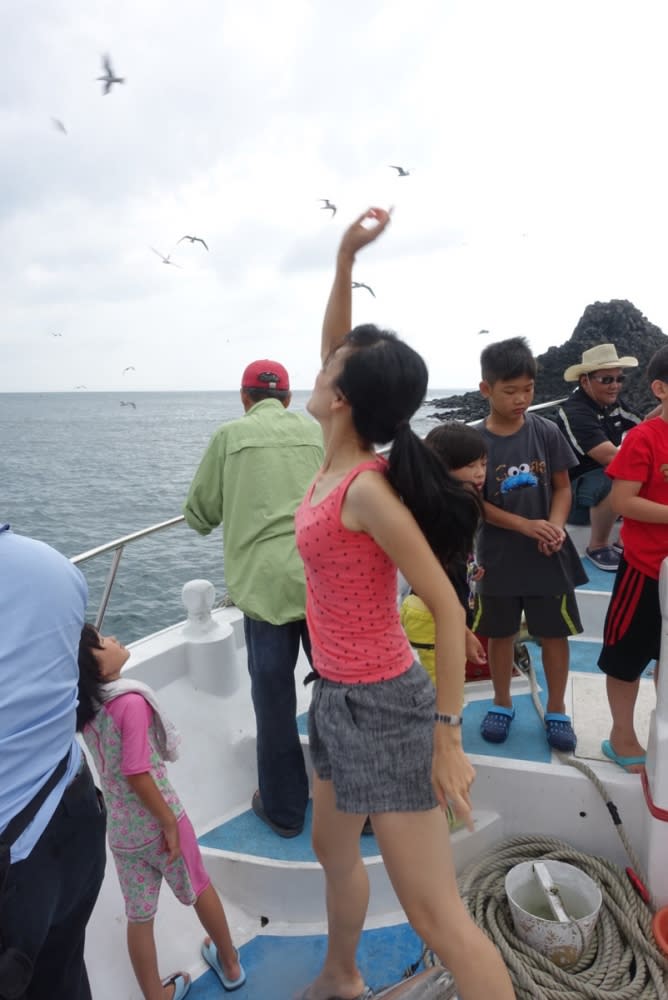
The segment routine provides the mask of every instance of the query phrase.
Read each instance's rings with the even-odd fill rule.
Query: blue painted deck
[[[311,844],[312,805],[309,800],[303,832],[298,836],[290,839],[280,838],[267,827],[250,809],[199,837],[199,844],[207,847],[238,852],[258,857],[268,857],[283,861],[316,861]],[[359,839],[363,857],[376,856],[380,853],[374,836],[364,836]]]
[[[248,978],[245,986],[234,994],[241,1000],[264,997],[274,1000],[289,1000],[317,975],[325,956],[326,935],[288,936],[261,934],[239,949]],[[470,701],[464,712],[463,742],[467,752],[547,763],[552,758],[542,726],[529,695],[515,697],[516,716],[507,742],[501,745],[487,744],[479,735],[480,723],[492,700]],[[289,861],[316,861],[311,846],[311,807],[309,803],[304,832],[299,837],[288,840],[278,838],[249,810],[200,838],[201,845]],[[364,931],[358,953],[360,968],[373,990],[400,980],[406,968],[419,958],[421,942],[407,924]],[[596,672],[600,644],[586,642],[570,642],[570,666],[572,671]],[[224,995],[220,984],[213,972],[208,972],[194,982],[189,995],[195,1000],[213,1000]],[[615,576],[599,570],[584,560],[589,582],[585,589],[610,591]],[[530,641],[528,645],[544,704],[546,687],[540,647]],[[363,856],[373,856],[379,852],[374,837],[363,837],[360,841]],[[301,735],[307,735],[307,717],[304,713],[297,720]]]
[[[463,746],[468,753],[546,763],[551,760],[551,752],[546,740],[543,726],[529,694],[514,697],[515,717],[507,741],[502,744],[490,744],[483,740],[478,730],[485,714],[492,706],[492,698],[469,702],[464,711]],[[304,830],[300,836],[290,839],[278,838],[250,809],[201,836],[198,841],[202,846],[243,853],[258,857],[269,857],[283,861],[316,861],[311,844],[311,804],[309,803]],[[598,672],[597,661],[600,650],[599,643],[581,642],[570,642],[571,671]],[[541,700],[545,704],[546,686],[540,647],[530,641],[528,645],[538,682]],[[375,838],[365,835],[360,842],[363,856],[370,857],[379,853]],[[300,733],[306,734],[306,712],[297,718]]]
[[[589,578],[589,582],[578,589],[602,591],[606,591],[611,592],[615,577],[615,573],[603,571],[597,567],[588,559],[584,557],[582,564],[586,573]]]
[[[293,1000],[295,993],[309,983],[318,974],[325,957],[326,935],[289,936],[259,935],[240,949],[241,960],[247,975],[246,985],[232,994],[225,994],[218,978],[210,970],[194,982],[189,995],[194,1000],[218,1000],[229,995],[242,1000]],[[358,954],[359,966],[369,985],[375,990],[400,980],[405,969],[419,958],[421,950],[420,941],[407,923],[363,932]]]

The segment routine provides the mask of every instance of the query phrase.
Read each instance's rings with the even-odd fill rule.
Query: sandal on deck
[[[626,771],[630,767],[645,766],[646,762],[646,755],[636,756],[624,756],[617,754],[609,740],[604,740],[601,744],[601,750],[606,757]]]
[[[229,980],[226,976],[220,963],[216,947],[212,940],[208,944],[204,942],[201,947],[201,953],[206,962],[217,975],[224,989],[229,992],[236,990],[242,987],[246,981],[246,975],[242,965],[240,963],[240,976],[235,980]],[[237,949],[237,958],[239,958],[239,954]]]
[[[585,553],[586,557],[597,567],[602,570],[608,572],[616,572],[618,568],[620,555],[612,546],[603,546],[595,549],[586,548]]]
[[[547,741],[551,748],[560,752],[572,752],[576,749],[577,739],[572,726],[570,717],[560,713],[546,713],[544,717]]]
[[[504,743],[508,736],[511,723],[515,715],[514,709],[510,709],[502,706],[493,706],[495,707],[487,712],[481,724],[480,731],[481,735],[486,741],[494,743]]]
[[[165,987],[173,985],[175,989],[171,1000],[184,1000],[191,987],[191,980],[182,973],[175,973],[161,981],[161,985]]]

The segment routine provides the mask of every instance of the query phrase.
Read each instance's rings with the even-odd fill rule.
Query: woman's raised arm
[[[391,211],[372,207],[360,216],[344,233],[337,254],[335,275],[327,304],[323,323],[321,349],[321,357],[323,364],[331,353],[336,350],[352,327],[352,269],[356,254],[363,247],[377,238],[384,230],[390,221]],[[365,221],[375,224],[364,226]]]

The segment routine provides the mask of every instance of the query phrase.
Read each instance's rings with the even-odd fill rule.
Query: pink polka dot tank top
[[[307,589],[306,616],[311,639],[314,667],[323,678],[347,684],[376,682],[398,676],[410,667],[414,659],[411,648],[401,626],[397,606],[397,568],[371,536],[364,532],[349,531],[341,522],[341,510],[349,485],[364,470],[374,470],[384,475],[388,464],[382,457],[359,464],[320,503],[312,504],[313,483],[296,513],[296,542],[304,563]]]

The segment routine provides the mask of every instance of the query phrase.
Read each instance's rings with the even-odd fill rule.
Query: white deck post
[[[647,872],[650,891],[659,907],[668,905],[668,558],[663,561],[660,573],[659,592],[662,617],[661,648],[657,689],[657,705],[650,722],[650,733],[647,752],[646,777],[643,781],[647,811]]]

